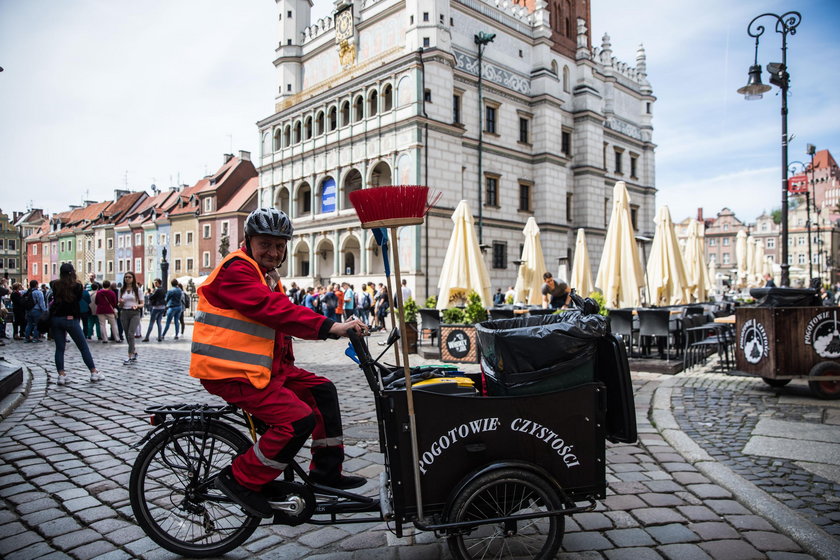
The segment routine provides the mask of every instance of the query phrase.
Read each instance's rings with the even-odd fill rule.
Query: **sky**
[[[0,139],[0,209],[9,212],[30,206],[56,212],[83,201],[113,199],[115,189],[147,190],[194,183],[223,164],[223,154],[246,150],[258,156],[257,121],[272,115],[276,86],[274,60],[276,9],[274,0],[73,0],[0,0]],[[605,32],[609,33],[615,57],[634,67],[638,44],[646,46],[648,77],[656,97],[653,119],[656,166],[657,207],[668,204],[674,221],[697,214],[698,207],[710,218],[726,206],[745,222],[781,206],[781,101],[776,86],[759,101],[746,101],[735,91],[747,82],[747,72],[754,59],[754,40],[746,34],[749,20],[762,13],[802,12],[797,34],[788,37],[790,161],[807,161],[806,142],[829,150],[840,160],[840,38],[840,4],[837,0],[741,1],[592,0],[592,41],[598,47]],[[759,45],[758,60],[761,65],[781,61],[781,35],[773,32],[773,20],[765,18],[767,30]],[[332,0],[314,0],[313,21],[332,12]]]

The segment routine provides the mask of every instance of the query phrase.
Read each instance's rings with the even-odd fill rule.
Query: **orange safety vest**
[[[195,319],[191,350],[190,375],[195,378],[216,380],[247,377],[254,387],[261,389],[267,386],[271,376],[275,339],[275,329],[247,317],[235,310],[217,307],[209,303],[203,293],[205,287],[210,286],[226,263],[235,258],[243,259],[253,266],[258,273],[263,285],[267,285],[258,264],[241,249],[227,255],[197,291],[199,296]]]

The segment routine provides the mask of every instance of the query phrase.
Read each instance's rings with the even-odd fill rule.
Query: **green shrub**
[[[599,307],[599,315],[607,316],[608,312],[606,308],[606,300],[601,292],[596,291],[591,293],[590,293],[588,297],[594,300],[598,303]]]
[[[475,291],[470,291],[467,297],[468,302],[464,310],[465,320],[466,324],[475,324],[487,320],[487,312],[483,305],[481,298]]]
[[[437,307],[437,297],[435,296],[431,296],[427,298],[425,302],[424,307],[428,309],[433,309]]]
[[[443,310],[442,311],[442,323],[449,324],[464,324],[465,320],[465,316],[463,310],[459,308],[448,308]]]
[[[407,323],[416,323],[417,314],[419,310],[418,306],[413,297],[408,297],[405,302],[403,302],[404,321]]]

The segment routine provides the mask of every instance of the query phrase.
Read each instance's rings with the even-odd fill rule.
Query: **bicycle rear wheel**
[[[220,423],[205,424],[194,422],[172,426],[168,435],[165,431],[158,432],[139,452],[131,473],[129,492],[133,512],[138,523],[150,538],[169,551],[188,557],[204,557],[221,555],[239,546],[255,531],[261,520],[248,514],[215,489],[214,482],[219,471],[230,463],[234,457],[248,448],[252,444],[239,432]]]

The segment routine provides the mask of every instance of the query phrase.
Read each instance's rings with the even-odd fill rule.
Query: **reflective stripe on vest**
[[[238,250],[229,254],[198,289],[199,297],[192,340],[190,371],[192,377],[214,380],[246,377],[255,388],[262,389],[267,385],[271,376],[275,338],[275,330],[249,318],[235,310],[215,307],[203,295],[204,290],[213,284],[219,273],[230,260],[237,258],[247,261],[257,272],[263,285],[267,285],[258,264],[242,251]]]

